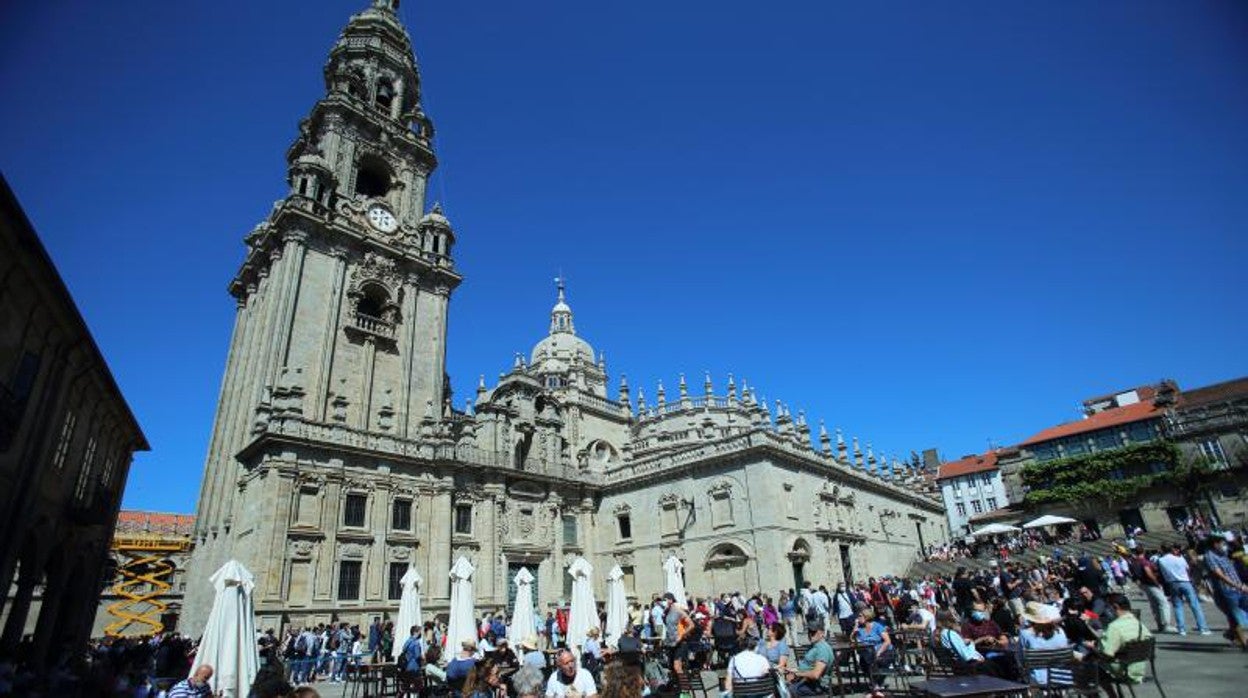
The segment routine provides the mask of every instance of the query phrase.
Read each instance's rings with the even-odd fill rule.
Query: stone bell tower
[[[435,166],[432,122],[422,110],[419,73],[408,34],[397,17],[398,0],[373,0],[370,6],[352,17],[331,49],[324,70],[325,93],[299,125],[299,134],[287,151],[289,192],[245,239],[247,256],[229,288],[238,308],[199,498],[196,541],[184,614],[191,630],[206,616],[211,599],[199,583],[231,556],[253,568],[260,597],[281,585],[281,565],[266,565],[278,536],[260,540],[284,509],[262,485],[267,463],[278,462],[291,439],[315,446],[328,462],[343,462],[337,453],[368,438],[419,439],[421,424],[441,417],[449,398],[444,365],[449,295],[461,281],[452,264],[453,229],[437,204],[426,213],[426,184]]]

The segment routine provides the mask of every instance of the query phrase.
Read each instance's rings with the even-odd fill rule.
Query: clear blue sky
[[[1248,5],[1241,2],[656,2],[406,1],[401,12],[414,37],[442,165],[433,189],[457,227],[457,261],[467,280],[453,299],[449,364],[459,406],[481,373],[494,377],[545,333],[556,272],[565,271],[579,332],[652,397],[657,379],[672,386],[682,370],[698,388],[707,369],[721,390],[727,372],[891,454],[935,446],[948,458],[1017,440],[1072,417],[1082,398],[1170,376],[1189,387],[1248,374],[1248,229]],[[0,164],[56,261],[153,446],[132,471],[125,506],[193,512],[232,321],[226,285],[242,259],[242,237],[284,192],[284,153],[300,119],[322,93],[321,67],[338,30],[367,0],[240,2],[17,2],[0,10]]]

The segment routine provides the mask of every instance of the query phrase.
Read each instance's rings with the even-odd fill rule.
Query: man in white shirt
[[[853,602],[848,592],[844,583],[838,583],[835,594],[833,598],[832,605],[836,613],[842,634],[848,635],[854,629],[856,613]]]
[[[586,669],[578,667],[576,658],[569,649],[561,649],[556,658],[557,670],[551,674],[546,686],[545,698],[597,698],[597,688],[591,675]]]
[[[816,610],[821,620],[825,620],[829,616],[830,602],[829,596],[823,586],[820,586],[819,589],[812,593],[811,598],[811,604]]]
[[[767,658],[751,649],[747,648],[733,656],[728,663],[726,682],[726,693],[731,693],[734,681],[740,681],[756,679],[764,677],[770,672],[771,666]]]
[[[1191,580],[1188,562],[1183,556],[1181,544],[1174,544],[1168,553],[1157,560],[1157,565],[1161,570],[1164,580],[1170,589],[1173,608],[1179,635],[1187,635],[1183,605],[1184,599],[1192,609],[1200,635],[1211,635],[1199,599]]]

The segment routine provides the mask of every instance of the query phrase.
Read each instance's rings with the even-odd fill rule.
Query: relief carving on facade
[[[368,546],[360,543],[350,542],[349,543],[339,542],[338,547],[338,557],[342,559],[355,560],[364,558],[367,552]]]

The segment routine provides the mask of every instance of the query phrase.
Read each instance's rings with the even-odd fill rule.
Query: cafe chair
[[[731,694],[733,698],[770,698],[776,694],[777,680],[774,672],[769,672],[766,676],[754,679],[734,679]]]
[[[1139,662],[1147,662],[1149,666],[1149,671],[1161,697],[1167,698],[1158,677],[1155,661],[1155,639],[1150,637],[1126,642],[1109,661],[1102,661],[1100,669],[1115,687],[1125,686],[1132,697],[1135,698],[1134,684],[1127,675],[1127,667],[1131,664]],[[1116,690],[1121,697],[1121,690]]]
[[[709,691],[703,681],[700,669],[687,669],[676,673],[677,683],[680,693],[692,696],[700,693],[704,698],[710,698]]]

